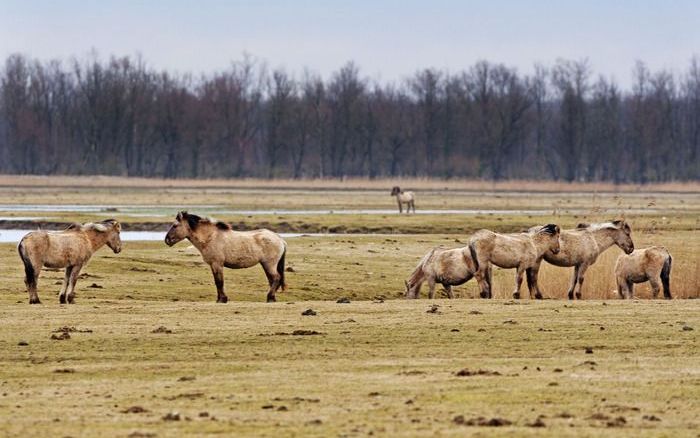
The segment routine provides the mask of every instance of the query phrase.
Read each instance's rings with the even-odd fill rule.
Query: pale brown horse
[[[582,286],[587,269],[596,261],[599,255],[610,247],[616,245],[629,255],[635,249],[631,236],[631,227],[624,220],[616,220],[611,222],[592,224],[579,224],[576,229],[562,231],[560,238],[560,251],[556,254],[549,252],[545,253],[544,258],[548,263],[561,267],[574,267],[574,270],[568,294],[569,299],[582,298]],[[528,278],[532,277],[536,283],[538,267],[528,272]]]
[[[57,232],[39,231],[30,232],[22,238],[18,246],[18,251],[25,268],[25,282],[28,291],[30,304],[40,304],[37,290],[38,278],[42,267],[57,268],[65,268],[65,275],[58,301],[63,304],[74,302],[76,282],[81,270],[97,250],[106,244],[116,253],[121,252],[120,225],[115,219],[109,219],[98,223],[74,224],[65,230]]]
[[[559,242],[560,228],[554,224],[549,224],[538,228],[535,232],[529,232],[513,234],[500,234],[487,230],[479,230],[470,239],[469,247],[472,257],[476,263],[477,270],[475,276],[481,288],[480,297],[485,298],[492,298],[491,264],[508,269],[516,269],[515,286],[513,298],[520,299],[520,289],[524,272],[529,269],[533,272],[537,272],[544,254],[549,251],[556,253],[559,251]],[[536,279],[528,278],[528,287],[531,299],[535,291],[534,298],[541,299],[542,295],[537,285]]]
[[[415,212],[415,196],[413,192],[409,191],[405,192],[401,190],[399,186],[394,186],[391,192],[391,196],[395,196],[397,200],[399,211],[399,213],[402,213],[402,204],[406,204],[407,208],[406,213],[409,214],[412,207],[414,214]]]
[[[468,247],[452,249],[446,249],[438,247],[433,249],[423,257],[405,284],[405,298],[418,298],[422,284],[427,281],[429,289],[429,299],[434,298],[435,283],[440,283],[444,288],[450,299],[454,297],[451,287],[463,284],[472,278],[477,270]]]
[[[672,299],[670,288],[670,275],[672,263],[672,257],[666,248],[661,246],[654,246],[648,248],[636,250],[626,255],[620,255],[617,260],[615,268],[615,272],[618,288],[618,293],[622,299],[633,297],[634,284],[649,281],[652,289],[653,298],[656,299],[661,288],[663,287],[664,299]]]
[[[165,238],[165,242],[169,247],[184,239],[188,239],[201,254],[205,262],[210,265],[214,278],[217,290],[217,303],[226,303],[228,298],[224,290],[223,267],[235,269],[252,267],[257,264],[261,264],[268,279],[269,287],[267,294],[267,302],[276,302],[275,292],[279,289],[286,290],[284,271],[285,258],[287,244],[279,235],[269,230],[263,229],[243,232],[233,231],[228,224],[215,221],[182,211],[178,213]]]

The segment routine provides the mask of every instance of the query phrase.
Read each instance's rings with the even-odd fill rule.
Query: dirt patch
[[[54,369],[53,371],[54,373],[65,374],[70,374],[75,373],[75,369],[71,368],[60,368],[58,369]]]
[[[476,370],[470,370],[466,368],[455,373],[455,376],[461,377],[476,376],[500,376],[502,375],[499,371],[483,370],[482,369]]]
[[[52,334],[50,338],[52,340],[67,340],[71,338],[70,334],[67,332],[62,332],[59,334]]]
[[[192,400],[204,397],[204,393],[202,392],[190,392],[188,393],[183,393],[173,396],[168,397],[164,397],[165,400],[169,400],[170,401],[183,399]]]
[[[52,333],[90,333],[94,332],[92,330],[88,328],[80,329],[73,326],[64,326],[52,331]]]
[[[119,412],[127,414],[134,413],[136,414],[141,413],[145,413],[149,412],[148,410],[140,406],[132,406],[130,407],[125,409]]]
[[[300,314],[303,316],[313,316],[317,315],[317,312],[312,309],[308,308],[310,309],[307,309]]]
[[[467,420],[463,415],[459,415],[453,418],[453,423],[460,425],[470,426],[491,427],[499,427],[512,425],[513,423],[509,420],[497,417],[494,417],[490,419],[483,417],[472,418]]]
[[[428,313],[437,314],[441,313],[439,310],[439,306],[437,305],[433,305],[425,312]]]
[[[151,333],[158,333],[169,334],[173,333],[172,330],[169,329],[164,326],[159,326],[159,327],[151,331]]]

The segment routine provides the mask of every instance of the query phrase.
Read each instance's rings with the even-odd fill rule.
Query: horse
[[[25,268],[25,282],[29,296],[29,304],[41,304],[37,291],[38,278],[42,267],[57,268],[65,268],[65,275],[59,296],[59,303],[64,304],[73,304],[75,295],[75,285],[81,270],[85,266],[96,251],[106,244],[116,254],[121,252],[121,241],[120,237],[121,225],[115,219],[108,219],[97,223],[71,224],[65,231],[51,232],[41,230],[30,232],[22,238],[18,246],[18,251]]]
[[[415,214],[415,197],[413,192],[409,191],[405,192],[401,190],[399,186],[394,186],[391,192],[391,196],[396,196],[397,201],[399,210],[399,213],[402,213],[402,204],[407,204],[407,209],[406,213],[409,214],[412,207]]]
[[[634,283],[641,283],[649,280],[652,290],[653,298],[656,299],[661,288],[663,287],[664,299],[672,299],[670,288],[670,275],[672,263],[672,257],[666,248],[661,246],[654,246],[652,247],[636,250],[619,256],[616,262],[615,271],[619,294],[622,299],[628,298],[632,298],[633,294]]]
[[[454,298],[451,286],[457,286],[465,283],[473,277],[476,270],[476,266],[468,248],[445,249],[440,247],[436,247],[423,257],[405,284],[405,297],[417,299],[422,285],[427,280],[429,288],[429,298],[433,300],[435,284],[440,283],[444,288],[449,298]]]
[[[520,289],[524,272],[528,271],[527,282],[531,299],[534,291],[536,299],[543,299],[535,277],[542,259],[546,252],[559,253],[559,243],[560,227],[554,224],[548,224],[536,229],[536,231],[513,234],[500,234],[487,230],[480,230],[473,234],[469,243],[469,248],[477,269],[475,275],[481,289],[480,298],[492,298],[491,264],[508,269],[516,269],[515,286],[513,298],[520,299]]]
[[[634,246],[631,236],[631,228],[623,219],[609,222],[593,224],[579,224],[576,229],[562,231],[560,238],[560,251],[556,254],[549,252],[545,253],[544,258],[548,263],[561,267],[575,267],[568,293],[568,299],[582,299],[582,286],[586,270],[596,261],[599,255],[613,245],[617,245],[627,254],[633,253]],[[536,282],[537,274],[536,270],[531,274]]]
[[[181,211],[177,215],[165,237],[165,243],[170,247],[187,238],[200,253],[204,261],[209,264],[213,275],[217,291],[217,303],[226,303],[228,298],[224,290],[224,282],[223,267],[235,269],[246,268],[261,264],[267,277],[269,288],[267,294],[267,303],[276,301],[275,292],[281,288],[284,292],[287,286],[285,280],[284,269],[287,244],[278,234],[266,229],[261,229],[243,232],[235,231],[228,224]]]

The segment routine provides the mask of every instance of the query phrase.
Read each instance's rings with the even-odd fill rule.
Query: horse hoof
[[[520,299],[520,293],[513,293],[513,299]]]
[[[543,296],[542,295],[538,293],[538,294],[535,295],[535,298],[539,300],[542,300],[543,298]]]
[[[276,302],[276,298],[274,297],[267,297],[267,301],[268,303],[275,302]]]
[[[489,298],[490,298],[488,293],[483,291],[480,293],[480,297],[484,299]]]
[[[37,298],[35,299],[31,299],[29,300],[29,304],[41,304],[40,300]]]
[[[59,303],[62,304],[66,304],[66,299],[65,295],[59,295]]]
[[[576,298],[580,300],[581,298],[582,300],[582,295],[581,293],[577,293],[576,296]]]
[[[574,297],[573,293],[569,293],[568,295],[568,299],[571,300],[575,299],[574,298]]]
[[[228,302],[228,298],[225,296],[221,297],[220,296],[217,300],[217,303],[226,303]]]

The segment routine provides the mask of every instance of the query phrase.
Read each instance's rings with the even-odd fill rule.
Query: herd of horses
[[[580,224],[574,229],[562,231],[556,223],[533,227],[521,233],[503,234],[481,229],[472,235],[467,246],[454,249],[434,248],[423,257],[405,284],[405,298],[418,298],[422,283],[428,283],[429,297],[433,299],[436,284],[442,284],[449,298],[455,297],[451,288],[475,278],[479,285],[481,298],[492,298],[492,265],[516,271],[513,298],[519,299],[524,275],[531,298],[542,299],[543,295],[538,285],[538,274],[542,260],[557,266],[574,268],[568,299],[580,298],[585,273],[602,252],[615,245],[625,252],[616,260],[615,273],[619,296],[623,298],[632,298],[634,284],[649,281],[655,299],[662,288],[665,299],[671,299],[670,284],[671,256],[665,248],[658,246],[635,250],[629,224],[622,220],[594,224]],[[278,289],[286,290],[285,271],[286,242],[277,234],[269,230],[234,231],[229,224],[180,211],[165,236],[165,242],[169,247],[187,238],[211,268],[217,292],[217,303],[229,301],[224,289],[224,268],[240,269],[261,264],[268,279],[267,302],[275,302]],[[113,218],[96,223],[72,224],[65,230],[54,232],[39,230],[24,235],[17,248],[24,267],[30,305],[40,303],[37,287],[40,272],[43,267],[66,270],[59,297],[60,304],[74,303],[76,282],[81,270],[97,250],[106,245],[115,253],[121,252],[120,223]],[[400,211],[402,202],[415,211],[414,194],[395,187],[391,194],[397,196]]]

